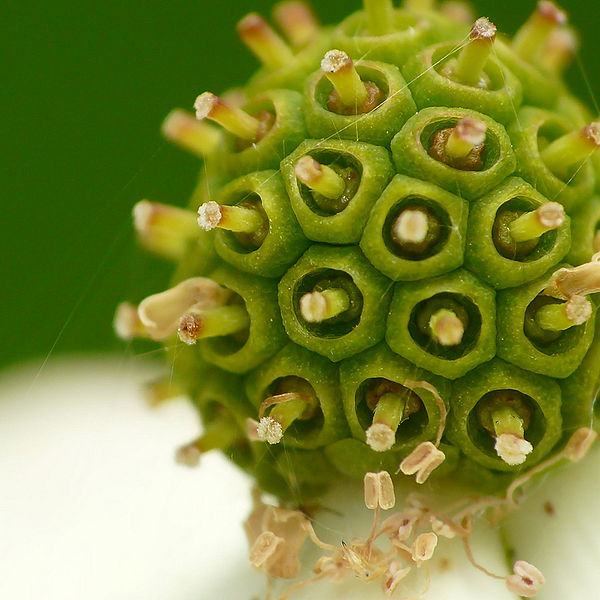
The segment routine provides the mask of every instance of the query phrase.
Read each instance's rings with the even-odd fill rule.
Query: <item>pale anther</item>
[[[534,597],[545,582],[545,577],[536,567],[524,561],[517,561],[513,567],[513,574],[506,578],[506,583],[508,590],[516,594],[527,598]]]
[[[436,534],[432,532],[428,532],[419,535],[415,540],[411,550],[413,560],[419,565],[423,562],[428,561],[433,555],[436,547],[438,539]]]
[[[420,484],[425,482],[433,470],[439,466],[445,459],[445,454],[441,451],[431,442],[421,442],[400,464],[400,471],[406,475],[412,475],[416,473],[416,482]]]
[[[584,458],[591,446],[595,441],[599,435],[593,430],[588,428],[580,428],[571,436],[563,452],[564,452],[565,457],[574,462],[577,462]]]
[[[393,484],[389,472],[382,471],[377,473],[369,472],[364,475],[364,496],[366,508],[373,509],[379,507],[385,510],[393,508],[395,504],[395,496]]]

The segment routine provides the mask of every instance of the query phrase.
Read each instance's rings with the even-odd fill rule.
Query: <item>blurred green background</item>
[[[4,6],[2,19],[6,46],[2,127],[2,233],[0,240],[2,279],[0,366],[28,358],[42,358],[50,354],[91,350],[119,350],[123,345],[114,340],[111,325],[114,307],[122,298],[136,301],[165,285],[170,267],[136,249],[130,223],[131,206],[142,197],[183,205],[192,187],[198,163],[195,159],[161,141],[158,125],[172,106],[191,107],[196,95],[204,90],[219,91],[245,80],[257,64],[234,35],[236,20],[253,9],[267,15],[273,3],[269,0],[167,0],[102,0],[62,0],[29,2],[25,0]],[[562,4],[583,36],[581,59],[595,94],[600,92],[600,47],[598,3],[591,0],[565,0]],[[478,13],[491,17],[501,30],[512,34],[535,6],[533,0],[478,1]],[[359,6],[359,0],[330,0],[314,5],[323,22],[334,22]],[[590,103],[590,92],[576,63],[568,75],[575,90]]]

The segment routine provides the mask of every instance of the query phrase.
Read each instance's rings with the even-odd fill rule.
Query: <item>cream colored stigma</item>
[[[301,317],[308,323],[319,323],[335,317],[348,310],[350,303],[348,294],[342,288],[332,288],[319,291],[314,291],[303,295],[300,299],[299,305]]]
[[[402,242],[418,244],[423,242],[427,236],[429,228],[427,215],[421,210],[407,209],[402,211],[394,221],[392,225],[391,232],[393,238]]]
[[[283,437],[283,429],[281,424],[271,416],[261,417],[257,427],[257,436],[260,441],[265,441],[271,445],[278,444]]]
[[[462,341],[465,331],[463,323],[453,311],[448,309],[440,309],[433,314],[429,321],[429,326],[433,339],[443,346],[449,347],[459,345]]]
[[[205,231],[210,231],[216,228],[223,229],[238,233],[250,233],[254,232],[264,225],[264,218],[257,210],[241,206],[231,205],[220,205],[212,200],[201,205],[198,209],[197,225]]]

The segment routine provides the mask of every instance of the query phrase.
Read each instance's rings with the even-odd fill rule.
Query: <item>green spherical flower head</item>
[[[300,0],[287,0],[274,8],[275,29],[263,18],[253,13],[240,22],[238,32],[262,65],[246,86],[218,95],[201,92],[194,103],[195,115],[177,109],[165,119],[164,136],[202,158],[199,183],[186,210],[144,200],[133,211],[139,240],[151,252],[175,262],[173,280],[167,289],[133,305],[121,304],[114,321],[118,334],[164,342],[171,365],[169,383],[158,382],[155,397],[188,393],[204,421],[203,436],[178,450],[179,462],[194,466],[210,450],[220,450],[290,509],[317,503],[327,489],[345,489],[350,479],[364,479],[366,505],[376,511],[393,507],[393,486],[411,477],[430,500],[450,488],[463,500],[495,490],[485,505],[501,511],[514,505],[514,492],[535,474],[564,459],[579,460],[594,439],[600,381],[600,322],[595,318],[600,290],[600,122],[569,92],[561,74],[575,51],[565,13],[543,0],[513,38],[499,35],[490,19],[470,16],[469,8],[458,2],[406,1],[400,9],[391,0],[364,0],[364,8],[336,25],[321,27],[311,9]],[[349,569],[361,579],[383,578],[386,594],[406,575],[393,560],[418,566],[434,553],[436,535],[467,536],[474,512],[463,511],[461,521],[427,515],[430,532],[414,537],[400,514],[391,536],[395,559],[348,544],[314,570],[322,579]],[[308,534],[318,543],[304,516],[294,511],[273,518],[270,530],[249,526],[252,562],[273,577],[294,576],[296,554]],[[510,591],[531,597],[544,579],[526,562],[506,579]],[[291,519],[285,532],[274,521]]]

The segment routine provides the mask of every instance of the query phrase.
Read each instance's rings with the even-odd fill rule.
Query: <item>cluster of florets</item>
[[[193,466],[207,450],[220,449],[255,476],[261,488],[300,504],[343,476],[358,477],[381,470],[413,475],[423,484],[434,471],[498,488],[560,455],[571,433],[592,425],[600,354],[594,294],[600,290],[600,199],[594,196],[600,176],[595,150],[600,144],[600,126],[566,89],[560,75],[576,50],[576,38],[559,8],[545,0],[512,39],[500,39],[488,18],[475,19],[465,4],[413,1],[396,10],[390,0],[365,0],[365,8],[332,28],[321,28],[307,5],[291,0],[277,6],[273,15],[287,42],[256,13],[241,20],[238,33],[264,65],[245,87],[217,96],[206,91],[195,100],[195,116],[179,109],[168,116],[162,129],[167,138],[204,158],[200,181],[187,210],[143,200],[133,210],[140,241],[152,251],[179,263],[172,287],[139,303],[119,306],[115,325],[122,338],[143,337],[164,341],[175,375],[151,388],[156,398],[188,393],[204,418],[205,435],[178,450],[178,461]]]

